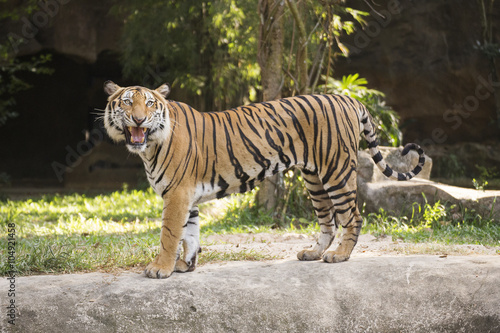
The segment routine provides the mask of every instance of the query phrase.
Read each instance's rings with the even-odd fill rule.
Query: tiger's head
[[[104,124],[109,136],[116,142],[125,141],[126,146],[131,152],[136,153],[144,152],[147,147],[152,143],[156,142],[161,144],[166,140],[170,132],[170,121],[167,106],[166,98],[170,92],[170,88],[168,84],[164,84],[154,90],[139,86],[121,87],[111,81],[106,81],[104,85],[105,92],[109,95],[104,117]]]

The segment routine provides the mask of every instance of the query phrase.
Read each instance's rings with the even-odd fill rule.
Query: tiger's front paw
[[[297,254],[297,258],[302,261],[309,261],[318,260],[321,258],[321,254],[316,251],[310,250],[302,250]]]
[[[157,260],[155,260],[147,266],[144,272],[147,277],[160,279],[167,278],[173,273],[174,269],[174,267],[170,267],[167,265],[162,265],[158,264]]]
[[[323,257],[323,259],[325,262],[332,263],[337,263],[341,262],[346,261],[349,259],[349,256],[340,254],[334,251],[328,251],[330,252],[325,253]]]

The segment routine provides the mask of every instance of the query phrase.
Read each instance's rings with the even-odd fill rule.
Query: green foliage
[[[358,27],[366,25],[365,18],[369,13],[345,6],[345,1],[323,2],[312,1],[308,2],[295,1],[300,13],[300,17],[292,16],[286,11],[285,26],[294,27],[293,29],[286,29],[284,45],[289,51],[284,53],[285,72],[289,78],[284,81],[284,95],[294,95],[298,93],[317,93],[317,84],[322,74],[329,76],[336,58],[340,56],[348,56],[349,52],[348,47],[340,42],[340,37],[354,33]],[[306,39],[307,49],[306,66],[308,70],[307,88],[304,92],[298,89],[299,82],[298,69],[293,72],[292,68],[298,68],[297,60],[300,56],[300,36],[296,27],[297,19],[301,21],[308,35]]]
[[[425,200],[425,204],[422,206],[415,204],[411,207],[412,215],[409,217],[403,215],[399,216],[393,216],[383,209],[380,208],[378,213],[369,213],[365,220],[364,232],[369,232],[377,236],[384,235],[391,235],[394,240],[400,239],[406,242],[435,242],[445,244],[478,244],[494,246],[500,246],[500,226],[493,216],[493,212],[488,216],[484,217],[479,215],[475,210],[457,206],[444,204],[438,201],[432,205]]]
[[[274,218],[263,209],[255,204],[255,190],[238,196],[232,196],[228,198],[221,199],[220,202],[224,202],[225,209],[221,215],[218,211],[213,213],[209,211],[205,212],[206,203],[200,207],[200,217],[202,221],[201,232],[205,234],[220,233],[234,233],[261,232],[271,229],[275,223]]]
[[[201,96],[205,102],[205,106],[196,106],[205,110],[230,108],[243,103],[256,101],[260,77],[260,68],[257,63],[257,57],[260,19],[257,10],[258,4],[254,1],[217,0],[210,2],[190,0],[185,1],[161,0],[124,0],[116,4],[113,9],[116,16],[125,18],[125,24],[121,41],[123,52],[122,60],[126,76],[147,86],[155,86],[164,81],[184,89],[192,96]],[[298,2],[307,33],[307,64],[310,68],[307,85],[311,87],[313,92],[321,74],[326,68],[328,72],[335,57],[339,54],[347,54],[348,50],[339,40],[339,36],[353,33],[357,25],[366,23],[364,19],[368,13],[347,7],[342,3]],[[290,78],[283,81],[283,96],[292,95],[296,92],[297,74],[291,69],[297,67],[296,60],[299,44],[296,39],[298,35],[295,29],[285,29],[284,46],[291,51],[284,53],[285,72]],[[295,20],[287,9],[284,15],[285,26],[293,26]]]
[[[457,178],[464,177],[466,172],[465,166],[461,160],[457,155],[453,153],[449,153],[439,159],[439,163],[436,162],[437,168],[433,169],[433,173],[438,177]]]
[[[474,177],[472,181],[474,188],[477,190],[485,191],[485,189],[488,184],[488,180],[494,179],[495,178],[499,175],[498,171],[496,167],[489,168],[481,166],[477,165],[475,165],[476,169],[480,172],[479,180],[476,180]]]
[[[218,109],[228,108],[241,103],[233,99],[244,95],[248,101],[255,101],[255,92],[260,74],[260,68],[256,62],[257,54],[258,18],[254,7],[255,3],[250,1],[218,0],[213,2],[210,8],[211,22],[209,26],[210,35],[218,43],[214,51],[214,64],[212,80],[214,84],[214,95],[215,101],[220,101]]]
[[[20,76],[26,73],[41,74],[51,74],[52,70],[45,65],[51,60],[51,55],[41,55],[33,57],[29,60],[21,60],[17,59],[16,50],[25,40],[13,40],[13,37],[0,38],[0,127],[6,123],[8,119],[17,117],[15,94],[21,91],[26,90],[32,87]],[[30,14],[38,8],[37,1],[32,0],[28,0],[21,6],[14,6],[14,8],[8,8],[11,6],[6,6],[6,8],[0,9],[0,20],[7,20],[16,21]],[[1,3],[7,1],[0,1]]]
[[[499,176],[499,172],[497,168],[498,167],[492,167],[490,168],[482,166],[476,164],[475,166],[476,168],[480,173],[480,179],[483,180],[491,179],[495,178]]]
[[[0,9],[0,20],[9,20],[18,21],[23,17],[32,14],[36,10],[40,8],[37,5],[38,0],[24,0],[22,6],[13,6],[10,4],[6,5],[2,5],[2,9]],[[0,4],[8,3],[8,0],[0,0]]]
[[[472,181],[472,182],[475,189],[479,191],[485,191],[485,187],[488,185],[488,181],[484,180],[480,181],[477,181],[474,177]]]
[[[36,57],[32,57],[30,61],[20,61],[14,58],[11,58],[6,45],[0,45],[0,126],[4,125],[8,119],[18,116],[17,112],[15,109],[16,103],[15,94],[21,91],[31,88],[30,84],[20,78],[20,74],[26,73],[43,74],[51,74],[52,70],[44,65],[51,60],[51,55],[43,55]]]
[[[234,106],[234,100],[241,100],[241,95],[249,98],[257,83],[259,69],[256,60],[258,18],[255,11],[256,3],[249,1],[219,0],[207,2],[193,0],[181,1],[165,0],[167,1],[149,0],[143,1],[127,0],[121,2],[114,7],[114,12],[118,15],[126,17],[121,43],[123,47],[123,62],[125,75],[135,80],[139,80],[145,85],[160,85],[160,81],[171,82],[173,86],[178,86],[185,89],[193,95],[202,95],[207,101],[206,109],[222,109]],[[147,72],[155,74],[143,76]]]
[[[284,173],[285,194],[280,205],[280,213],[279,218],[281,223],[278,225],[281,227],[286,227],[288,226],[299,229],[308,228],[315,225],[317,221],[309,194],[305,186],[301,171],[297,169],[292,169]]]
[[[323,76],[325,84],[318,87],[320,90],[324,90],[329,93],[346,95],[355,98],[365,105],[371,114],[376,125],[380,143],[386,145],[396,147],[400,145],[402,140],[402,134],[398,126],[399,118],[397,114],[391,107],[387,106],[383,100],[385,96],[382,92],[374,89],[370,89],[365,86],[369,83],[365,78],[359,78],[359,74],[351,74],[353,75],[343,76],[341,81],[330,77]]]
[[[250,192],[240,195],[234,195],[228,198],[222,199],[225,207],[223,214],[217,214],[205,213],[207,207],[211,203],[200,206],[200,215],[202,220],[201,233],[248,233],[267,232],[271,230],[279,230],[289,228],[303,232],[314,232],[318,229],[317,220],[312,205],[304,186],[303,180],[299,171],[294,172],[288,171],[285,175],[285,181],[286,193],[277,211],[268,211],[264,208],[256,204],[255,199],[256,189]]]

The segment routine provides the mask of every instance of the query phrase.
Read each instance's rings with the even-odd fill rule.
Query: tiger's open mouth
[[[125,126],[125,131],[126,143],[130,145],[142,145],[146,143],[147,141],[148,136],[149,132],[149,128],[127,126],[126,128]]]

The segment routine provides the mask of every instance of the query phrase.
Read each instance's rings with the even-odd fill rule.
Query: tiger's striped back
[[[251,189],[268,176],[284,170],[292,166],[296,166],[312,173],[321,173],[323,182],[328,182],[335,173],[338,179],[340,172],[350,173],[355,169],[356,155],[360,129],[358,116],[355,110],[364,107],[358,102],[345,96],[321,95],[293,97],[271,102],[254,104],[220,112],[199,113],[184,103],[169,101],[170,118],[172,123],[172,134],[176,139],[170,140],[169,145],[156,150],[156,156],[153,157],[150,170],[152,181],[159,183],[158,177],[165,177],[165,172],[158,172],[161,168],[157,161],[168,150],[174,160],[176,154],[185,157],[177,164],[186,166],[182,177],[192,177],[195,182],[204,184],[204,190],[211,194],[215,188],[218,198],[234,192],[244,192]],[[161,190],[160,195],[165,194],[171,187]],[[180,175],[172,170],[171,179],[177,178],[173,174]]]

